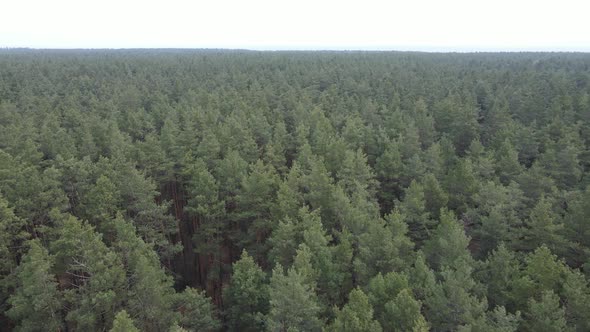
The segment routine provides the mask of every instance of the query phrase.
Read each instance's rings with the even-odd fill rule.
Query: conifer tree
[[[116,232],[116,240],[112,246],[120,256],[125,270],[127,295],[126,311],[134,318],[139,329],[143,331],[158,331],[168,329],[178,317],[173,309],[175,297],[172,280],[161,267],[158,257],[151,247],[139,237],[133,225],[120,217],[114,219],[114,225]]]
[[[365,295],[363,291],[357,288],[351,291],[348,303],[341,309],[335,308],[335,314],[336,318],[332,324],[328,326],[327,331],[360,332],[378,332],[382,330],[380,323],[373,319],[373,310],[367,296]]]
[[[401,204],[399,204],[399,211],[404,216],[409,228],[409,235],[419,248],[429,236],[435,223],[430,217],[430,213],[426,211],[425,202],[425,196],[423,187],[417,181],[412,181],[408,189],[406,189],[404,198]]]
[[[115,317],[115,319],[113,322],[113,326],[110,330],[110,332],[139,332],[140,330],[136,328],[134,322],[125,310],[121,310]]]
[[[528,251],[534,250],[542,245],[546,246],[555,252],[561,252],[565,241],[562,236],[564,226],[559,216],[552,211],[551,201],[546,198],[542,198],[532,210],[528,219],[525,223],[525,227],[521,231],[521,239],[517,242],[521,250]]]
[[[481,299],[476,296],[475,292],[477,285],[475,281],[472,277],[472,269],[467,262],[463,260],[455,261],[455,268],[449,268],[444,266],[441,272],[441,279],[432,290],[432,293],[426,297],[424,301],[425,309],[425,316],[428,322],[432,324],[433,330],[450,331],[475,323],[484,316],[487,305],[485,298]]]
[[[576,331],[582,331],[590,329],[590,316],[587,309],[590,305],[590,288],[587,279],[578,271],[568,271],[567,275],[563,284],[563,295],[565,299],[565,303],[566,317],[568,324],[574,327]]]
[[[11,307],[6,313],[16,324],[16,330],[20,331],[59,330],[63,328],[63,296],[58,289],[58,283],[52,272],[54,262],[53,258],[41,244],[39,240],[33,240],[28,242],[29,246],[29,250],[23,259],[16,272],[17,280],[16,288],[14,292],[8,300]]]
[[[306,283],[305,276],[295,269],[291,267],[285,274],[281,265],[277,265],[273,270],[270,282],[269,300],[270,308],[265,324],[268,331],[320,331],[321,327],[321,323],[318,314],[320,309],[313,289]]]
[[[525,258],[526,265],[520,278],[513,281],[512,286],[512,298],[516,303],[516,308],[526,308],[529,298],[540,298],[542,293],[548,291],[558,292],[560,286],[563,282],[567,269],[564,263],[557,258],[546,246],[541,246],[533,252],[528,254]]]
[[[423,301],[427,298],[431,296],[436,286],[436,280],[434,272],[430,268],[427,264],[422,251],[419,251],[417,255],[416,259],[408,275],[410,279],[410,284],[418,300]]]
[[[429,213],[431,218],[437,220],[440,216],[440,210],[447,207],[448,200],[448,196],[441,186],[438,180],[432,173],[427,173],[422,180],[422,183],[424,195],[424,206],[425,210]]]
[[[388,144],[383,154],[376,159],[375,170],[377,178],[380,184],[380,189],[378,193],[379,202],[383,211],[387,213],[392,209],[394,200],[400,198],[403,188],[401,182],[403,167],[399,146],[395,141],[394,143]]]
[[[460,159],[454,167],[453,165],[447,174],[444,182],[445,190],[449,196],[449,201],[448,205],[450,209],[456,210],[459,213],[465,212],[468,206],[472,204],[472,198],[478,191],[478,183],[473,170],[472,163],[467,159]]]
[[[496,248],[501,241],[512,248],[516,248],[516,244],[519,240],[520,229],[523,225],[522,220],[522,216],[524,208],[522,192],[514,182],[506,186],[490,181],[482,184],[481,189],[474,197],[474,201],[477,207],[469,209],[466,214],[466,219],[472,223],[473,235],[474,241],[478,246],[478,255],[481,256],[487,255],[490,251]]]
[[[456,218],[452,211],[442,210],[440,223],[424,246],[424,253],[429,263],[435,270],[439,270],[443,267],[454,267],[456,263],[461,264],[465,263],[469,264],[472,260],[471,255],[468,249],[470,238],[466,236],[462,226]]]
[[[52,242],[50,248],[56,258],[56,270],[60,278],[61,286],[65,288],[64,293],[66,303],[70,309],[66,317],[69,326],[76,329],[107,329],[114,318],[114,314],[121,305],[125,298],[125,272],[119,257],[113,250],[105,245],[100,234],[96,233],[93,227],[70,215],[59,215],[54,210],[53,219],[60,225],[58,229],[58,238]]]
[[[19,260],[24,254],[25,246],[21,245],[31,235],[24,230],[25,222],[14,214],[13,210],[8,205],[8,203],[0,193],[0,312],[7,311],[7,299],[12,292],[16,282],[16,277],[15,273]]]
[[[240,247],[245,247],[259,261],[263,261],[268,250],[266,240],[273,230],[274,224],[272,220],[272,211],[274,208],[278,181],[275,170],[272,166],[264,165],[260,160],[251,166],[250,174],[243,179],[240,191],[236,198],[237,205],[235,218],[238,219],[240,231],[233,234],[234,242],[240,244]]]
[[[420,326],[425,319],[421,314],[421,303],[415,300],[409,287],[408,279],[405,275],[392,272],[384,276],[379,274],[372,279],[368,286],[368,296],[375,312],[374,316],[378,320],[385,331],[410,331]]]
[[[519,162],[517,152],[509,140],[505,140],[502,144],[500,148],[497,152],[496,161],[496,172],[499,177],[501,183],[505,185],[509,184],[510,181],[515,180],[523,169]]]
[[[517,332],[521,324],[521,315],[519,310],[514,314],[507,312],[505,308],[501,306],[498,306],[493,309],[488,311],[485,316],[480,318],[475,323],[464,326],[466,331],[479,331],[502,332]]]
[[[202,292],[189,286],[183,292],[175,294],[175,298],[174,300],[177,310],[181,313],[179,321],[180,326],[191,331],[214,331],[219,327],[220,323],[215,317],[215,311],[210,299]]]
[[[502,243],[496,249],[490,253],[480,274],[481,281],[487,286],[487,297],[491,306],[503,306],[507,308],[515,308],[511,299],[512,283],[520,277],[520,264],[516,257],[515,253],[511,251]]]
[[[239,260],[233,264],[233,274],[229,285],[224,291],[224,302],[227,308],[225,313],[227,318],[227,323],[229,331],[259,331],[264,330],[264,317],[268,312],[268,303],[269,299],[268,286],[265,282],[266,280],[266,275],[247,252],[243,251]]]
[[[367,158],[360,149],[355,152],[347,151],[341,168],[337,175],[340,184],[349,197],[354,193],[359,191],[366,192],[369,197],[373,197],[375,193],[375,189],[377,184],[376,180],[374,179],[375,175],[367,163]]]
[[[564,233],[571,249],[566,257],[569,264],[578,267],[590,262],[590,226],[587,222],[587,216],[590,215],[590,186],[587,186],[585,190],[578,196],[568,201],[568,209],[564,218]]]
[[[526,316],[525,326],[527,331],[543,331],[552,332],[565,331],[567,328],[565,316],[565,310],[560,305],[558,296],[552,291],[545,291],[541,296],[540,300],[530,299],[529,304],[529,309]]]
[[[434,142],[436,133],[434,124],[434,120],[428,109],[428,105],[426,103],[423,98],[419,98],[414,104],[414,111],[415,123],[418,130],[419,135],[422,148],[427,148],[431,146]]]
[[[385,331],[415,331],[427,328],[426,320],[421,313],[421,304],[419,301],[415,300],[411,292],[408,288],[405,288],[400,291],[394,299],[385,304],[384,310],[385,312],[385,322],[381,323]]]
[[[414,246],[413,242],[407,237],[407,227],[403,221],[403,216],[395,213],[388,217],[388,224],[382,220],[378,220],[368,224],[368,228],[365,233],[360,235],[358,243],[358,253],[354,260],[355,273],[358,285],[365,285],[371,278],[379,273],[386,273],[394,271],[403,271],[409,266],[413,257],[412,250]]]

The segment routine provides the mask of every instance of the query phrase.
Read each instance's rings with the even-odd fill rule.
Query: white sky
[[[372,0],[350,1],[294,0],[290,1],[272,0],[211,0],[207,1],[169,0],[161,1],[137,0],[0,0],[0,47],[67,48],[142,48],[146,47],[284,49],[385,49],[442,51],[499,50],[545,50],[590,51],[590,0],[561,0],[557,1],[535,0],[396,0],[384,1]]]

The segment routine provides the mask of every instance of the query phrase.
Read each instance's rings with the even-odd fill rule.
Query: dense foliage
[[[270,52],[159,50],[115,51],[55,51],[1,50],[0,57],[0,323],[3,330],[30,331],[430,331],[589,331],[590,327],[590,58],[587,54],[535,53],[511,54],[431,54],[383,52]]]

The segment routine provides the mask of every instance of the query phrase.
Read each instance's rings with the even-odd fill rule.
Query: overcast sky
[[[142,0],[4,0],[1,7],[0,26],[0,47],[68,48],[215,48],[280,49],[377,49],[447,51],[547,50],[590,51],[590,0],[561,0],[557,1],[535,0],[416,0],[396,1],[296,0],[292,1],[270,0],[243,0],[239,1],[219,0],[202,1],[174,0],[156,1]]]

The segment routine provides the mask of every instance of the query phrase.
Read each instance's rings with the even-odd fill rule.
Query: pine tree
[[[408,274],[410,278],[410,284],[418,300],[423,301],[427,298],[431,296],[436,286],[436,279],[434,273],[427,264],[422,251],[418,251],[416,259],[409,273]]]
[[[466,261],[461,260],[455,262],[455,267],[452,269],[445,266],[441,272],[441,280],[432,290],[431,294],[426,296],[424,301],[425,309],[425,317],[432,325],[433,330],[439,331],[451,331],[459,329],[460,327],[475,323],[484,315],[487,304],[485,299],[479,299],[474,293],[476,289],[477,285],[472,276],[472,269]]]
[[[286,218],[296,218],[300,207],[304,205],[304,199],[303,195],[299,190],[303,175],[301,170],[295,162],[291,168],[283,181],[279,183],[277,193],[276,204],[273,210],[273,218],[276,220],[282,220]]]
[[[220,324],[218,320],[215,317],[214,309],[210,299],[202,292],[188,286],[182,293],[177,293],[174,300],[176,309],[181,313],[179,321],[181,327],[188,329],[190,331],[216,331]]]
[[[314,291],[305,281],[305,276],[292,267],[284,274],[282,266],[278,264],[273,270],[270,282],[270,309],[266,319],[266,329],[269,331],[319,331],[321,327],[321,323],[318,317],[319,308]]]
[[[538,301],[533,298],[530,299],[529,304],[529,309],[526,316],[525,325],[526,331],[560,332],[566,330],[567,328],[565,316],[565,310],[560,306],[559,297],[552,291],[547,291],[542,294],[540,301]]]
[[[247,163],[253,163],[258,159],[259,155],[258,145],[257,145],[251,130],[247,125],[247,121],[243,112],[232,112],[219,127],[219,133],[218,137],[220,145],[231,152],[226,153],[226,159],[232,152],[236,152],[236,157],[239,157]]]
[[[379,321],[385,330],[389,330],[389,325],[385,323],[386,318],[385,305],[392,300],[404,289],[409,288],[409,284],[407,276],[404,274],[394,272],[390,272],[384,275],[380,273],[378,274],[369,281],[367,288],[367,292],[371,305],[373,306],[375,318]]]
[[[95,185],[91,187],[83,198],[83,203],[84,215],[99,229],[104,232],[108,231],[105,224],[112,218],[114,217],[121,203],[121,198],[116,186],[113,183],[107,176],[101,175],[97,180]]]
[[[546,175],[539,163],[533,163],[533,165],[519,176],[516,180],[525,197],[524,201],[526,208],[532,209],[542,197],[554,194],[558,190],[555,186],[555,181]]]
[[[300,188],[303,190],[306,203],[310,206],[312,210],[320,209],[320,214],[323,221],[326,225],[334,225],[336,221],[335,215],[339,207],[335,204],[333,196],[334,196],[335,186],[332,179],[327,171],[323,162],[321,159],[314,159],[310,166],[311,167],[308,175],[304,178]]]
[[[419,328],[420,322],[425,319],[421,314],[421,303],[415,300],[409,287],[408,279],[405,275],[392,272],[384,276],[379,274],[372,279],[368,286],[368,296],[375,312],[374,316],[378,320],[385,331],[410,331],[415,328]]]
[[[207,130],[202,134],[202,138],[195,150],[196,157],[207,162],[207,167],[212,168],[221,158],[221,147],[220,143],[215,134],[212,130]]]
[[[562,235],[564,226],[561,222],[560,217],[552,211],[551,201],[546,198],[542,198],[533,209],[521,232],[521,238],[518,243],[519,249],[526,251],[534,250],[542,245],[546,246],[555,252],[561,252],[565,241]]]
[[[343,257],[336,257],[336,252],[344,248],[337,248],[329,245],[333,242],[331,236],[327,234],[319,218],[315,218],[310,220],[303,232],[303,245],[308,248],[311,254],[310,261],[317,274],[316,276],[318,295],[323,304],[336,303],[339,299],[348,293],[342,293],[347,289],[343,286],[347,284],[346,280],[349,271],[346,271],[346,262],[336,260],[336,258],[347,259]],[[343,262],[344,266],[338,265]]]
[[[134,322],[125,310],[121,310],[115,317],[115,319],[113,322],[113,326],[110,330],[110,332],[139,332],[140,330],[136,328]]]
[[[63,296],[58,290],[58,284],[52,272],[54,262],[53,258],[41,244],[39,240],[33,240],[28,243],[30,249],[24,257],[16,272],[17,280],[17,286],[14,292],[7,301],[11,307],[5,314],[17,324],[16,331],[23,331],[60,330],[63,328]]]
[[[405,188],[409,187],[412,181],[421,179],[428,170],[427,166],[425,164],[422,160],[420,154],[415,154],[409,158],[404,161],[404,165],[403,170],[401,181],[402,186]]]
[[[279,222],[268,241],[271,248],[268,255],[270,263],[290,265],[297,249],[304,240],[304,231],[315,225],[320,225],[322,224],[320,215],[318,210],[310,212],[307,207],[300,207],[297,218],[293,220],[287,218]]]
[[[172,179],[173,171],[173,163],[171,159],[167,159],[165,151],[162,147],[158,137],[153,133],[151,132],[146,134],[144,140],[140,142],[137,151],[138,164],[146,173],[148,175],[159,183],[166,181],[170,181]]]
[[[471,142],[468,152],[467,150],[467,156],[471,163],[472,163],[474,172],[479,179],[487,180],[491,180],[495,178],[495,174],[497,166],[495,158],[489,150],[486,150],[479,140],[476,139]]]
[[[551,142],[545,152],[539,157],[539,163],[549,177],[555,180],[557,187],[561,189],[568,189],[575,188],[579,183],[582,173],[579,158],[581,145],[578,141],[579,137],[575,139],[572,137],[565,137],[556,142]],[[568,136],[574,135],[570,133]]]
[[[403,159],[408,160],[414,156],[418,156],[421,151],[420,133],[413,120],[411,119],[404,122],[404,129],[403,133],[400,138],[400,150]]]
[[[456,218],[453,212],[442,209],[440,223],[424,246],[424,253],[429,263],[435,270],[439,270],[443,267],[454,267],[456,263],[461,264],[465,262],[469,264],[472,260],[468,247],[470,238],[466,236],[462,226]]]
[[[463,155],[471,141],[479,135],[478,131],[477,114],[476,108],[456,95],[451,95],[436,103],[433,109],[433,113],[435,121],[435,128],[441,133],[448,134],[456,149],[459,155]]]
[[[133,225],[120,217],[114,220],[114,227],[116,231],[116,239],[113,246],[121,258],[125,270],[127,295],[126,309],[135,319],[139,329],[143,331],[160,331],[169,328],[177,318],[173,308],[175,296],[172,279],[162,270],[158,257],[149,244],[145,243],[138,235]]]
[[[514,314],[507,312],[505,308],[501,306],[498,306],[486,313],[485,317],[482,317],[472,324],[465,326],[465,331],[479,331],[502,332],[515,332],[519,329],[521,321],[521,316],[519,311]]]
[[[431,114],[429,114],[428,107],[425,101],[421,97],[414,103],[414,111],[415,123],[419,133],[422,148],[427,148],[431,146],[434,142],[436,133],[434,124],[434,120]]]
[[[459,214],[466,211],[468,206],[472,205],[472,198],[478,191],[478,183],[473,171],[472,163],[467,159],[462,159],[457,162],[457,164],[451,167],[444,180],[444,187],[449,196],[449,202],[448,204],[449,208],[455,210]]]
[[[266,280],[266,275],[247,252],[243,251],[240,259],[233,264],[233,272],[229,286],[224,289],[224,302],[227,307],[226,313],[228,329],[231,331],[259,331],[264,330],[264,317],[268,312],[268,303],[269,299],[268,286],[265,282]]]
[[[339,290],[337,294],[330,292],[329,296],[334,298],[330,302],[337,305],[343,305],[347,296],[353,288],[353,273],[354,275],[353,260],[354,254],[352,234],[345,228],[340,232],[336,232],[335,239],[336,237],[337,244],[331,248],[332,254],[333,265],[337,271],[332,275],[334,276],[333,281],[337,278],[341,281],[338,285]]]
[[[363,292],[363,291],[357,288],[351,291],[348,303],[341,309],[335,308],[335,320],[327,329],[327,331],[358,332],[377,332],[382,331],[380,324],[375,320],[373,318],[373,310],[367,296]]]
[[[169,202],[164,202],[158,203],[157,197],[159,196],[155,182],[137,169],[136,165],[125,157],[121,155],[115,157],[111,160],[105,159],[100,159],[97,166],[100,175],[105,175],[117,186],[116,190],[120,193],[123,205],[126,208],[124,212],[126,217],[134,222],[141,237],[147,242],[156,244],[156,249],[163,259],[170,258],[182,249],[171,242],[171,238],[177,231],[176,223],[174,219],[168,212],[169,206]]]
[[[289,143],[288,138],[288,134],[285,126],[284,121],[280,120],[274,125],[273,132],[273,137],[271,141],[266,145],[265,150],[265,154],[262,156],[266,163],[273,165],[279,174],[286,174],[288,170],[287,167],[287,163],[286,154]]]
[[[187,211],[191,213],[205,217],[216,217],[223,214],[223,202],[219,200],[219,187],[217,182],[207,168],[205,162],[200,159],[192,161],[185,159],[187,164],[186,168],[183,173],[187,179],[187,190],[190,197],[188,204]]]
[[[516,179],[523,169],[519,162],[517,152],[509,140],[505,140],[496,154],[496,173],[499,177],[501,183],[505,185],[509,184],[509,182]]]
[[[317,288],[318,272],[313,266],[311,261],[312,259],[312,255],[311,251],[306,244],[302,243],[297,250],[295,255],[293,259],[292,269],[293,269],[302,276],[303,283],[315,292],[316,292]]]
[[[590,316],[588,313],[588,309],[590,306],[590,288],[587,279],[578,271],[568,271],[567,275],[563,284],[563,295],[565,299],[565,303],[566,317],[569,324],[574,327],[576,331],[585,331],[590,329]]]
[[[525,308],[529,299],[534,297],[538,299],[541,297],[542,292],[549,291],[558,292],[560,286],[563,282],[567,268],[563,262],[558,260],[557,256],[552,254],[550,250],[545,246],[541,246],[533,252],[528,254],[525,258],[525,262],[526,266],[520,278],[513,281],[512,292],[512,296],[517,308]]]
[[[515,307],[511,299],[511,294],[513,282],[520,277],[520,264],[516,257],[515,253],[511,251],[502,243],[496,249],[490,253],[480,274],[480,278],[487,287],[487,296],[490,306],[504,306],[510,309]]]
[[[0,312],[6,311],[7,299],[12,292],[16,282],[16,277],[15,273],[19,260],[24,254],[24,246],[21,244],[31,235],[24,230],[25,222],[14,214],[13,210],[8,205],[8,203],[0,193]]]
[[[274,229],[272,234],[268,241],[271,248],[268,256],[270,263],[290,265],[294,254],[298,245],[298,231],[296,225],[290,218],[286,218],[278,223],[277,227]]]
[[[520,163],[526,167],[530,167],[537,159],[539,155],[539,143],[536,125],[536,121],[529,125],[524,125],[519,123],[515,123],[515,129],[513,130],[514,138],[512,141],[515,147],[518,152],[518,158]]]
[[[490,106],[483,117],[482,130],[482,142],[488,145],[497,141],[507,133],[507,128],[511,128],[514,122],[510,113],[508,102],[503,98],[497,98]]]
[[[446,172],[447,164],[450,161],[445,159],[447,158],[442,153],[443,151],[439,142],[436,142],[427,149],[422,153],[421,159],[423,162],[425,167],[424,171],[426,174],[430,173],[434,175],[437,179],[442,179],[442,175]],[[440,141],[444,143],[445,141],[444,137]]]
[[[347,117],[344,126],[342,130],[342,136],[345,140],[352,150],[362,149],[364,145],[367,129],[361,118],[356,115]]]
[[[404,216],[409,228],[409,235],[419,248],[429,236],[436,222],[430,219],[430,214],[426,211],[425,204],[425,196],[423,187],[417,181],[412,181],[409,188],[406,189],[404,198],[401,204],[399,204],[399,211]]]
[[[168,159],[172,160],[175,164],[174,167],[181,160],[185,152],[183,150],[179,141],[180,132],[180,128],[178,127],[179,121],[175,112],[171,111],[172,112],[167,113],[164,122],[160,131],[160,140],[162,147],[165,152]]]
[[[185,210],[199,221],[199,226],[193,235],[194,248],[195,252],[208,258],[212,263],[209,268],[207,278],[210,280],[218,280],[221,268],[221,248],[227,226],[224,219],[226,216],[226,201],[221,200],[220,185],[209,171],[204,161],[199,159],[187,165],[184,174],[186,178],[186,185],[189,198]]]
[[[567,256],[568,263],[575,267],[579,267],[590,262],[590,226],[587,221],[587,218],[590,214],[590,186],[587,186],[585,190],[578,196],[568,201],[568,209],[564,218],[564,232],[571,248]],[[589,270],[585,268],[584,270]]]
[[[426,322],[421,313],[421,309],[422,305],[419,301],[415,300],[410,290],[406,288],[400,291],[394,299],[385,304],[384,310],[385,312],[385,322],[382,322],[383,329],[386,331],[413,331],[423,329]]]
[[[274,227],[274,223],[272,220],[272,210],[274,209],[276,193],[278,188],[278,180],[275,171],[272,166],[264,165],[260,160],[251,166],[250,174],[243,179],[240,191],[236,198],[236,210],[235,217],[238,221],[240,231],[233,234],[234,242],[245,248],[259,261],[263,261],[269,249],[266,240],[271,233]]]
[[[448,200],[448,196],[441,186],[438,180],[432,173],[427,173],[422,180],[422,183],[424,195],[424,204],[425,210],[429,213],[431,218],[436,220],[440,218],[440,210],[447,207]]]
[[[354,268],[358,285],[365,285],[371,278],[379,273],[386,273],[394,271],[401,271],[407,268],[413,258],[412,252],[414,245],[407,235],[407,227],[403,221],[402,217],[399,213],[395,213],[388,217],[388,224],[382,220],[378,220],[368,224],[368,229],[358,237],[358,253],[354,260]]]
[[[226,201],[226,207],[231,207],[234,203],[233,199],[238,193],[243,179],[247,173],[248,167],[248,163],[237,150],[229,150],[225,155],[223,159],[218,162],[212,173],[215,179],[219,181],[219,191],[220,197],[224,197]]]
[[[116,253],[105,245],[100,234],[96,233],[93,227],[70,215],[62,215],[54,213],[52,217],[60,226],[57,230],[58,238],[52,242],[50,248],[56,258],[56,269],[63,288],[67,305],[71,308],[65,319],[74,327],[80,329],[107,329],[114,318],[114,314],[124,299],[124,272],[121,261]]]
[[[338,182],[349,196],[356,192],[362,191],[363,192],[367,192],[369,198],[374,196],[377,183],[374,178],[375,176],[367,163],[367,156],[360,150],[355,151],[357,152],[347,151],[341,168],[337,175],[339,182]]]
[[[330,137],[329,144],[327,150],[324,156],[325,164],[328,171],[334,176],[339,173],[344,163],[346,156],[346,152],[349,151],[346,143],[341,136]],[[372,157],[369,154],[367,157],[368,158]]]
[[[470,208],[466,214],[466,220],[470,221],[472,225],[474,241],[478,246],[478,250],[477,254],[481,257],[485,256],[492,250],[496,248],[500,242],[504,242],[513,249],[518,242],[519,229],[522,225],[521,215],[524,209],[523,204],[523,194],[515,183],[512,183],[508,186],[489,181],[481,185],[481,189],[474,197],[474,201],[476,208]]]
[[[382,155],[378,157],[375,166],[376,177],[380,184],[380,189],[378,193],[379,202],[383,212],[390,212],[393,207],[394,200],[401,198],[402,188],[401,179],[403,171],[403,167],[399,145],[395,142],[387,145],[386,149]]]

